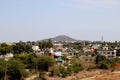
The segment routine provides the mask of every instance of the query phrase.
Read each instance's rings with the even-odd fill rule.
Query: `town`
[[[95,75],[101,75],[105,74],[105,71],[108,71],[110,73],[117,71],[119,71],[120,63],[120,42],[117,41],[113,42],[107,42],[103,41],[103,39],[100,41],[85,41],[87,40],[80,41],[73,39],[67,36],[62,35],[54,38],[55,39],[52,38],[44,40],[36,41],[30,41],[24,42],[22,41],[10,43],[0,43],[0,79],[3,80],[29,80],[30,77],[30,80],[59,80],[57,79],[64,80],[86,80],[83,78],[87,78],[92,77]],[[67,78],[71,76],[75,76],[68,79]],[[99,73],[95,73],[96,71],[100,71]],[[79,74],[81,76],[76,76]],[[87,72],[86,74],[84,73]]]

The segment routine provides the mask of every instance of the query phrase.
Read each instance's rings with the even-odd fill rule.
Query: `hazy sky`
[[[104,40],[109,41],[120,40],[120,0],[0,0],[0,42],[8,41],[7,42],[13,41],[17,41],[21,40],[26,41],[31,40],[31,41],[35,40],[40,40],[45,38],[54,37],[58,35],[67,35],[76,39],[85,40],[100,40],[102,35],[104,36]]]

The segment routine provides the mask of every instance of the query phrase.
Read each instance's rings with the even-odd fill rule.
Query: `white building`
[[[39,46],[32,46],[32,49],[35,51],[40,51]]]

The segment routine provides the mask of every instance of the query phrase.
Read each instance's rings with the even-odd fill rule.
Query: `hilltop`
[[[49,39],[53,40],[51,41],[54,42],[58,42],[62,41],[69,42],[81,42],[83,40],[77,40],[68,36],[64,35],[60,35],[55,37],[42,40],[43,41],[47,41]]]

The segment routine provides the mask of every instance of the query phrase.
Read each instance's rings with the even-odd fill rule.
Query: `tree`
[[[88,55],[95,56],[95,53],[91,52],[86,52],[85,55],[88,56]]]
[[[19,80],[23,77],[27,77],[28,75],[29,74],[25,71],[25,67],[24,64],[22,64],[19,60],[15,60],[13,59],[11,60],[10,60],[8,64],[7,75],[11,76],[10,77],[9,80],[14,80],[12,79],[17,80]]]
[[[52,57],[48,56],[42,56],[38,58],[37,61],[38,70],[41,71],[48,71],[50,66],[51,68],[55,63],[55,61]]]
[[[52,76],[65,77],[66,77],[70,74],[69,71],[62,66],[54,66],[52,70],[51,71]]]
[[[34,56],[36,55],[32,54],[20,53],[22,54],[15,55],[15,59],[18,59],[24,64],[26,69],[35,69],[36,61],[34,61],[36,57]]]
[[[2,43],[0,46],[2,47],[6,47],[8,45],[6,43]]]
[[[71,61],[71,65],[67,67],[69,68],[67,68],[70,73],[72,72],[77,73],[80,71],[84,70],[83,66],[81,64],[78,60],[79,59],[73,59]]]
[[[33,52],[32,47],[31,45],[25,44],[26,43],[19,41],[21,42],[16,43],[16,45],[13,45],[13,52],[15,53],[19,53],[17,54],[24,52],[28,53]]]
[[[41,41],[43,42],[39,41],[38,40],[38,45],[41,50],[46,49],[44,48],[49,48],[53,47],[53,45],[51,39],[47,40],[49,41]]]
[[[97,64],[107,59],[106,58],[106,57],[102,55],[97,55],[96,60],[96,64]]]
[[[74,49],[81,50],[82,48],[82,44],[78,43],[74,43],[73,46]]]
[[[7,61],[7,62],[1,59],[0,60],[0,79],[2,80],[5,76],[6,78],[5,73],[6,70],[7,79],[10,80],[19,80],[23,77],[25,77],[29,74],[25,71],[24,65],[18,60],[14,59]],[[6,66],[7,66],[7,67],[6,68]],[[8,76],[9,76],[9,77],[8,78]]]
[[[116,56],[120,56],[120,49],[118,49],[116,55]]]
[[[5,46],[0,46],[0,54],[4,55],[8,53],[12,52],[12,47],[7,45]]]
[[[71,65],[73,69],[74,72],[77,73],[80,71],[82,71],[84,69],[81,64],[80,62],[76,62]]]
[[[51,71],[52,76],[55,76],[62,77],[62,75],[65,69],[63,66],[54,66],[52,70]]]
[[[111,68],[111,64],[108,62],[107,64],[107,61],[102,61],[102,62],[98,64],[100,64],[99,69],[107,69]]]
[[[0,79],[4,79],[3,78],[5,75],[4,76],[5,72],[5,68],[6,64],[4,60],[0,59]]]
[[[53,45],[51,39],[49,39],[47,43],[47,47],[49,48],[53,47]]]

